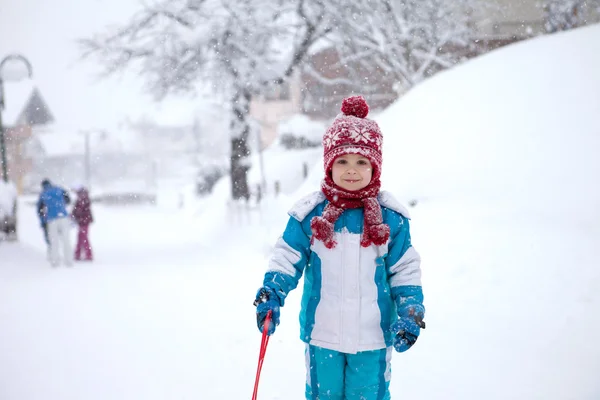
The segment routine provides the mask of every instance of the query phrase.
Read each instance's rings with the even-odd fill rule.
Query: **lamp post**
[[[79,132],[84,136],[84,181],[86,189],[91,193],[91,168],[90,145],[90,134],[93,133],[89,130],[83,130]]]
[[[5,134],[2,122],[2,111],[5,107],[5,98],[2,71],[8,61],[20,61],[24,63],[27,68],[28,78],[32,78],[32,68],[30,63],[24,56],[17,54],[10,54],[0,61],[0,152],[2,167],[2,174],[4,182],[8,182],[8,171],[6,151]]]

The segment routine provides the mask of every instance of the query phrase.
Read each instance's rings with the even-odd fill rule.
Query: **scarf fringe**
[[[337,243],[333,238],[334,236],[334,224],[328,221],[322,217],[314,217],[311,221],[311,229],[313,233],[313,236],[310,243],[313,243],[315,239],[322,241],[326,247],[326,248],[331,249],[335,247]]]

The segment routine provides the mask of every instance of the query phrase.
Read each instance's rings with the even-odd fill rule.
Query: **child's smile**
[[[353,184],[361,181],[359,180],[361,179],[343,179],[343,181],[350,183],[348,184]]]

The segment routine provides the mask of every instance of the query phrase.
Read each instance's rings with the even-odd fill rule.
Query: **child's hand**
[[[399,310],[399,320],[392,325],[391,329],[395,336],[393,340],[393,345],[396,351],[403,352],[409,349],[417,340],[421,328],[425,329],[425,323],[423,320],[425,311],[423,306],[419,304],[409,306],[403,309]]]
[[[265,287],[258,290],[254,304],[257,307],[256,310],[257,325],[260,332],[263,333],[263,328],[268,311],[272,311],[271,320],[268,329],[268,335],[272,335],[280,321],[280,306],[278,296],[272,289]]]

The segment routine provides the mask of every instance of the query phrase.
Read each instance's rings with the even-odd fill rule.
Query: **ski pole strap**
[[[265,319],[262,336],[257,370],[252,400],[256,400],[257,396],[259,380],[265,355],[269,339],[269,335],[268,334],[269,328],[271,321],[271,315],[273,311],[269,310]]]

